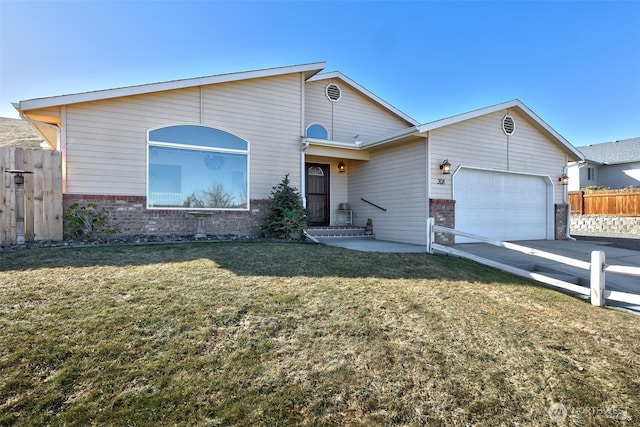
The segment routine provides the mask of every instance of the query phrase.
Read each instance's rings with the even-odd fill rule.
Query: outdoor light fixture
[[[451,165],[447,159],[445,159],[440,166],[440,170],[441,169],[443,174],[450,174],[451,172]]]
[[[342,161],[340,161],[338,165],[338,172],[342,173],[346,172],[346,166],[344,162]]]
[[[568,185],[569,181],[569,177],[565,174],[563,173],[561,177],[559,179],[559,183],[560,181],[562,185]]]

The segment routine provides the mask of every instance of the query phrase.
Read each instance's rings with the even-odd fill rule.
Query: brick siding
[[[429,216],[434,218],[435,224],[436,225],[445,227],[455,229],[455,200],[445,199],[429,199]],[[435,233],[435,243],[448,246],[452,246],[455,242],[455,235],[444,233]]]
[[[79,195],[64,194],[63,201],[65,212],[74,202],[83,205],[90,203],[106,210],[109,224],[117,229],[117,234],[165,234],[170,233],[185,234],[196,233],[197,219],[187,211],[179,210],[159,210],[146,208],[146,197],[142,196]],[[205,230],[207,234],[221,235],[230,234],[244,236],[263,236],[262,225],[268,211],[269,200],[250,200],[250,211],[207,211],[212,215],[204,219]],[[66,221],[63,230],[67,230]]]
[[[567,228],[567,216],[569,208],[569,204],[555,204],[554,209],[555,207],[554,214],[555,231],[554,240],[566,240]]]

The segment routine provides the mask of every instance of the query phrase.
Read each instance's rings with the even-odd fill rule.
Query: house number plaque
[[[438,179],[437,182],[438,185],[444,185],[445,183],[445,179]]]

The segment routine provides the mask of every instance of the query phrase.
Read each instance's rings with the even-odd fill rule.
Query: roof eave
[[[325,68],[327,62],[316,62],[307,64],[224,74],[211,76],[177,80],[102,90],[20,101],[17,108],[22,111],[85,102],[128,96],[171,90],[244,80],[248,79],[268,77],[294,73],[304,73],[306,79],[311,78]]]
[[[413,127],[403,129],[401,130],[374,140],[368,141],[362,144],[362,148],[371,148],[393,142],[395,142],[408,137],[420,135],[418,128],[420,126],[411,126]]]
[[[423,133],[435,129],[496,112],[502,110],[510,108],[518,108],[533,120],[561,145],[562,145],[567,153],[574,156],[574,160],[584,160],[582,153],[571,144],[518,99],[514,99],[509,101],[475,110],[458,115],[431,122],[418,126],[418,132]]]

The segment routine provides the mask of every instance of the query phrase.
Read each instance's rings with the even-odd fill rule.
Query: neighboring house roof
[[[366,148],[384,144],[402,139],[409,136],[413,136],[424,135],[429,131],[447,126],[509,108],[517,108],[542,130],[546,133],[567,151],[575,156],[575,160],[583,160],[583,154],[572,145],[519,100],[515,99],[513,100],[476,110],[412,127],[401,131],[394,134],[383,137],[373,141],[369,141],[362,145],[362,148]]]
[[[43,139],[33,128],[27,121],[16,119],[0,117],[0,147],[14,147],[36,149],[42,148]]]
[[[590,162],[602,164],[607,164],[611,165],[616,164],[640,162],[640,137],[628,139],[577,147],[584,155],[585,159]]]

